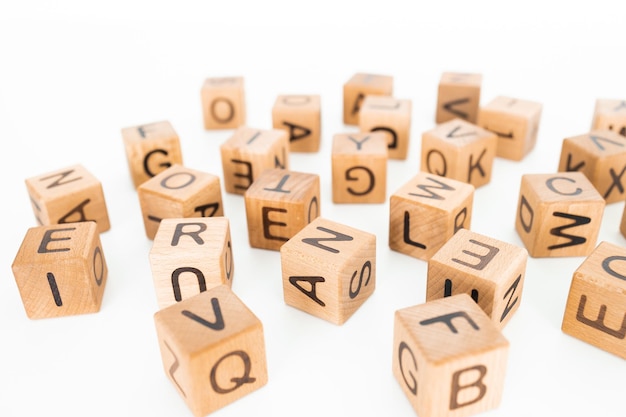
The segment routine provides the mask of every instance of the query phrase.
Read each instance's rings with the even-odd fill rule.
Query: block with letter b
[[[376,283],[376,239],[375,235],[318,217],[300,231],[280,248],[284,297],[286,304],[338,325],[342,324],[352,316],[374,291]]]
[[[501,400],[508,358],[509,343],[487,315],[466,293],[452,296],[395,311],[392,369],[394,376],[419,417],[439,416],[462,417],[497,408]]]
[[[373,96],[367,96],[364,100],[360,111],[359,122],[359,127],[362,132],[380,132],[384,133],[387,139],[388,149],[388,158],[393,159],[403,160],[407,158],[409,147],[412,110],[412,104],[411,100],[405,99],[397,99],[393,97]]]
[[[320,146],[321,132],[321,101],[319,95],[281,95],[277,97],[272,110],[273,129],[283,129],[288,133],[289,141],[289,150],[295,152],[317,152]]]
[[[226,286],[218,286],[159,311],[154,316],[155,325],[165,374],[196,417],[202,417],[227,405],[263,387],[268,381],[264,335],[262,323],[246,305]]]
[[[436,113],[436,123],[439,124],[458,118],[465,120],[471,123],[476,123],[480,104],[480,96],[482,80],[482,74],[444,72],[441,76],[438,88],[438,97]]]
[[[206,130],[219,129],[232,129],[237,128],[245,124],[246,116],[244,86],[244,81],[243,77],[212,77],[205,80],[201,90],[201,98],[204,122],[204,126]]]
[[[93,221],[84,222],[34,227],[28,230],[19,249],[12,265],[13,272],[27,316],[32,319],[65,316],[99,312],[106,284],[108,271],[97,227]]]
[[[593,116],[591,130],[611,130],[623,136],[626,136],[626,100],[606,99],[597,99],[595,105]]]
[[[343,85],[343,122],[347,125],[359,125],[359,114],[363,101],[367,95],[372,95],[391,96],[393,93],[393,76],[361,73],[360,73],[356,73]]]

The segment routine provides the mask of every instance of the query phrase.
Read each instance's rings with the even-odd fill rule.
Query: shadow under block
[[[496,155],[497,143],[497,135],[478,126],[460,119],[455,119],[438,125],[434,128],[422,134],[420,170],[445,177],[454,179],[471,184],[477,187],[488,184],[492,178],[493,164]]]
[[[107,267],[97,227],[93,221],[58,225],[41,226],[28,229],[12,265],[12,269],[27,316],[32,319],[66,316],[99,312],[107,279]]]
[[[626,100],[604,99],[597,99],[595,105],[592,123],[591,130],[611,130],[623,136],[626,136]]]
[[[319,217],[305,227],[280,248],[284,299],[286,304],[338,325],[344,324],[368,298],[374,291],[376,283],[376,239],[375,235]]]
[[[216,217],[224,215],[219,177],[208,173],[190,169],[181,165],[174,165],[141,185],[137,190],[145,228],[146,234],[149,239],[154,239],[161,220],[168,218]]]
[[[497,408],[501,401],[507,366],[509,343],[489,318],[466,293],[452,296],[395,311],[392,371],[402,390],[419,417],[464,417]]]
[[[582,172],[566,172],[551,174],[527,174],[522,176],[515,223],[515,228],[531,257],[563,257],[586,256],[594,249],[600,229],[605,206],[604,200]]]
[[[265,170],[261,175],[249,188],[244,195],[247,225],[250,246],[254,248],[277,250],[286,242],[308,224],[321,215],[320,186],[319,175],[279,169]]]
[[[221,158],[223,170],[224,186],[226,193],[243,195],[253,182],[267,169],[278,168],[289,169],[289,142],[287,132],[277,129],[263,130],[246,127],[241,127],[236,130],[231,137],[220,146]]]
[[[497,156],[516,161],[520,161],[535,147],[542,111],[541,103],[500,96],[480,108],[477,125],[498,135]]]
[[[563,139],[558,172],[569,172],[578,171],[584,173],[608,204],[624,200],[626,196],[622,179],[626,171],[626,138],[614,132],[606,130],[602,131],[597,130],[581,135]]]
[[[159,308],[164,308],[219,285],[231,286],[234,276],[234,263],[229,220],[224,217],[213,217],[209,218],[180,219],[162,219],[149,254],[151,269]]]
[[[482,74],[459,73],[445,72],[441,76],[438,88],[438,96],[435,123],[440,124],[458,118],[465,120],[471,123],[476,123],[480,104],[480,96],[482,80]]]
[[[390,198],[389,239],[389,247],[393,250],[426,261],[432,257],[445,243],[455,233],[462,228],[470,229],[474,192],[475,188],[470,184],[426,173],[419,173],[397,190]]]
[[[201,98],[205,130],[222,129],[232,129],[237,128],[245,124],[246,118],[244,83],[243,77],[218,77],[214,78],[207,78],[204,83],[201,90]]]
[[[154,315],[154,319],[163,366],[166,375],[196,417],[201,417],[219,409],[264,386],[268,380],[264,335],[262,323],[227,286],[218,286],[159,311]]]
[[[277,98],[272,109],[273,128],[285,130],[288,134],[290,151],[295,152],[316,152],[320,149],[321,129],[321,100],[319,95],[280,95]]]
[[[179,137],[168,120],[131,127],[123,128],[121,132],[125,148],[128,166],[135,189],[143,183],[174,164],[182,164],[183,162]]]
[[[347,125],[359,125],[359,114],[362,104],[366,96],[370,95],[391,96],[393,93],[393,76],[361,73],[356,73],[343,85],[343,122]]]
[[[429,301],[462,293],[468,294],[483,310],[491,319],[496,328],[502,329],[508,322],[520,306],[528,255],[527,251],[523,248],[464,229],[459,229],[428,262],[426,301]]]
[[[407,157],[409,147],[410,135],[412,104],[411,100],[405,99],[397,99],[392,97],[374,96],[367,96],[363,101],[359,118],[359,127],[361,132],[383,132],[387,139],[388,149],[388,159],[405,160]]]
[[[86,221],[96,221],[99,234],[110,229],[109,217],[101,182],[81,165],[75,165],[27,179],[25,181],[34,214],[39,225],[46,225],[70,223]]]
[[[382,132],[374,132],[370,133],[336,134],[333,138],[331,161],[332,177],[332,194],[334,203],[382,203],[386,201],[388,151],[386,138]]]
[[[582,263],[573,275],[562,324],[563,332],[626,360],[626,249],[622,247],[606,242],[601,242],[597,247]]]

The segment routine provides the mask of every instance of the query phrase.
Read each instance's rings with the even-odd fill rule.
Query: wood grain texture
[[[393,77],[388,75],[360,73],[356,73],[343,85],[343,122],[347,125],[359,125],[359,114],[364,98],[368,95],[374,95],[389,96],[393,95]]]
[[[438,87],[437,103],[435,121],[439,124],[458,118],[465,120],[471,123],[476,123],[480,104],[480,98],[482,79],[482,75],[474,73],[466,73],[444,72],[441,76]]]
[[[274,129],[281,129],[287,132],[289,140],[289,149],[293,152],[316,152],[320,149],[321,131],[321,100],[320,95],[279,95],[274,104],[272,110],[272,120]]]
[[[409,99],[399,99],[388,96],[366,96],[362,104],[359,115],[359,128],[361,132],[375,132],[379,131],[384,133],[387,139],[388,149],[388,158],[391,159],[403,160],[407,158],[410,139],[412,111],[412,101]]]
[[[201,100],[205,130],[226,129],[234,129],[246,124],[246,106],[245,101],[244,78],[239,76],[233,77],[214,77],[206,78],[201,89]]]

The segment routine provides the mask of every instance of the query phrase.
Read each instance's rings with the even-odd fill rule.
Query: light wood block
[[[493,162],[496,156],[497,142],[497,135],[478,126],[460,119],[454,119],[447,122],[442,123],[422,134],[420,170],[445,177],[454,179],[471,184],[478,188],[489,183],[491,179],[493,170]]]
[[[483,310],[491,319],[496,328],[502,329],[508,322],[520,306],[522,295],[528,256],[527,249],[464,229],[459,229],[428,262],[426,302],[428,301],[463,293],[468,294]]]
[[[622,210],[622,214],[619,229],[622,236],[626,238],[626,206],[625,204]]]
[[[121,131],[126,154],[129,171],[135,188],[174,164],[182,164],[183,160],[179,137],[167,120],[158,122],[124,128]]]
[[[201,99],[205,130],[224,129],[234,129],[244,125],[246,121],[246,112],[244,86],[244,81],[243,77],[212,77],[206,79],[201,90]]]
[[[426,261],[432,257],[445,243],[455,233],[462,228],[470,229],[474,192],[475,188],[470,184],[427,173],[419,173],[408,181],[394,193],[390,196],[389,241],[390,249]]]
[[[333,139],[331,160],[332,180],[333,203],[382,203],[386,202],[388,149],[385,135],[381,132],[372,132],[370,133],[340,134],[334,135]]]
[[[435,122],[438,124],[459,118],[475,124],[477,120],[480,103],[480,98],[482,79],[482,74],[466,73],[444,72],[441,76],[438,87],[438,97]]]
[[[249,188],[244,195],[249,242],[251,247],[278,251],[282,245],[313,220],[321,215],[320,186],[319,175],[280,169],[265,170],[261,175]]]
[[[234,402],[266,385],[268,378],[264,335],[262,323],[246,305],[226,286],[219,286],[156,312],[154,318],[164,371],[174,387],[196,417],[202,417]]]
[[[229,220],[224,217],[209,217],[211,218],[177,219],[163,219],[160,224],[150,251],[149,256],[158,305],[162,309],[214,287],[221,285],[231,286],[234,278],[234,262]]]
[[[54,171],[45,173],[25,180],[32,207],[38,225],[48,225],[90,221],[96,222],[99,234],[110,229],[110,222],[102,185],[99,180],[81,165],[74,165]]]
[[[107,267],[97,227],[93,221],[55,225],[40,226],[28,229],[12,265],[12,269],[27,316],[32,319],[37,319],[94,313],[100,310],[108,273]]]
[[[231,137],[220,146],[225,192],[243,195],[253,182],[267,169],[278,168],[289,169],[289,142],[287,132],[276,129],[265,130],[246,127],[241,127],[235,131]]]
[[[497,156],[516,161],[522,160],[535,146],[538,134],[542,110],[542,105],[536,102],[508,97],[498,96],[480,109],[477,124],[483,128],[492,132],[498,136]]]
[[[421,417],[464,417],[497,408],[500,403],[503,391],[508,357],[509,343],[490,319],[466,293],[452,296],[395,311],[392,370],[394,376],[416,413]]]
[[[384,75],[361,73],[356,73],[343,85],[343,122],[347,125],[359,125],[359,114],[364,98],[369,95],[376,95],[389,96],[393,95],[393,76]]]
[[[161,220],[168,218],[184,218],[213,217],[224,216],[224,211],[219,177],[208,173],[188,168],[181,165],[174,165],[141,185],[138,189],[138,195],[147,237],[153,240],[159,227]]]
[[[285,130],[288,134],[290,151],[295,152],[316,152],[320,149],[321,133],[321,100],[319,95],[282,95],[278,96],[272,109],[273,128]]]
[[[626,136],[626,100],[606,99],[597,99],[595,105],[592,123],[591,130],[611,130],[623,136]]]
[[[359,119],[359,127],[362,132],[383,132],[387,138],[388,150],[388,158],[402,160],[406,159],[408,153],[410,137],[412,102],[407,99],[397,99],[392,97],[372,96],[366,96],[362,104]]]
[[[588,256],[595,247],[605,207],[605,201],[582,172],[566,172],[551,174],[527,174],[522,176],[515,223],[516,230],[531,257],[557,257]]]
[[[607,242],[601,242],[576,270],[573,275],[563,318],[562,327],[563,332],[620,357],[626,359],[626,248]]]
[[[369,297],[374,291],[376,284],[376,236],[360,230],[319,217],[302,229],[280,248],[284,299],[286,304],[338,325],[345,323]]]

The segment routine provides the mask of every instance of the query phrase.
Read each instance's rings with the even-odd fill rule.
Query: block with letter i
[[[438,88],[438,97],[436,113],[436,123],[439,124],[458,118],[465,120],[471,123],[476,123],[480,104],[480,98],[482,79],[482,74],[444,72],[441,76]]]
[[[466,293],[452,296],[395,311],[392,369],[393,374],[410,403],[419,417],[466,417],[497,408],[501,400],[507,367],[509,343],[487,315]]]
[[[623,136],[626,136],[626,100],[606,99],[597,99],[595,105],[593,116],[591,130],[611,130]]]
[[[27,316],[32,319],[75,315],[99,312],[107,279],[107,267],[96,223],[84,222],[34,227],[28,230],[13,262],[12,269]]]
[[[155,326],[165,374],[196,417],[203,417],[234,402],[266,385],[268,378],[263,325],[250,309],[226,286],[218,286],[159,311],[154,316]]]
[[[355,73],[343,86],[343,122],[347,125],[359,125],[359,114],[363,101],[367,95],[372,95],[389,96],[393,95],[393,76],[384,75],[361,73]]]
[[[286,304],[338,325],[342,324],[352,316],[374,291],[376,283],[376,239],[375,235],[318,217],[285,243],[280,249],[281,259],[284,297]]]
[[[289,150],[295,152],[317,152],[320,146],[321,132],[321,101],[319,95],[281,95],[277,97],[272,110],[273,129],[283,129],[288,133],[289,141]]]
[[[245,124],[246,116],[244,86],[244,81],[243,77],[212,77],[205,80],[201,90],[201,98],[204,122],[204,126],[206,130],[219,129],[235,129]]]
[[[364,100],[360,111],[359,122],[359,127],[362,132],[380,132],[384,133],[387,139],[388,149],[388,158],[402,160],[406,159],[408,154],[410,137],[412,102],[407,99],[397,99],[393,97],[371,96],[367,96]]]
[[[626,248],[607,242],[601,242],[576,270],[573,274],[563,319],[562,326],[563,332],[626,360]]]

